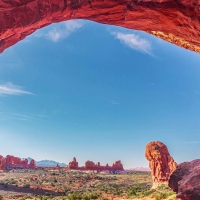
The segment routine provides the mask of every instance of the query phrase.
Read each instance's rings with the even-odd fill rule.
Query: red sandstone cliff
[[[9,168],[36,168],[36,165],[34,160],[32,159],[30,163],[29,165],[28,163],[28,159],[25,159],[23,160],[17,157],[15,157],[11,155],[7,155],[5,159],[4,157],[0,155],[0,170],[5,170]]]
[[[46,26],[52,23],[72,19],[87,19],[102,23],[115,25],[137,30],[141,30],[147,32],[184,48],[192,50],[200,53],[200,0],[179,0],[175,1],[171,0],[138,0],[134,1],[130,0],[7,0],[9,1],[0,0],[0,52],[3,52],[7,48],[29,35],[39,28]]]
[[[6,167],[11,167],[24,168],[28,168],[28,159],[22,160],[20,158],[9,155],[7,155],[6,158]]]

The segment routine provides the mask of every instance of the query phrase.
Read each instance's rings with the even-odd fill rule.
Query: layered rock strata
[[[119,0],[43,0],[0,0],[0,52],[13,45],[38,29],[51,24],[54,23],[71,19],[85,19],[95,21],[101,23],[115,25],[131,29],[144,31],[151,34],[184,48],[200,53],[200,1],[196,0],[178,0],[176,1],[170,0]]]
[[[178,166],[176,170],[174,171],[170,177],[169,182],[169,188],[170,186],[173,190],[173,191],[177,193],[177,197],[181,199],[182,200],[200,200],[200,159],[199,159],[189,162],[185,162],[179,165]]]
[[[155,142],[151,142],[146,145],[145,157],[146,157],[149,162],[149,166],[151,170],[153,182],[153,188],[155,188],[162,184],[168,184],[168,179],[169,181],[170,176],[176,168],[177,166],[177,164],[172,157],[171,157],[167,148],[162,142],[156,141]]]

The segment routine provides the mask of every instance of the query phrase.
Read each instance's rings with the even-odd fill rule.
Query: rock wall
[[[7,155],[5,159],[4,157],[0,155],[0,170],[3,170],[15,168],[36,168],[36,165],[34,160],[31,160],[30,164],[28,164],[28,159],[25,159],[23,160],[17,157],[11,155]]]
[[[153,182],[153,188],[155,188],[160,185],[163,184],[168,184],[168,179],[169,181],[170,176],[176,168],[177,166],[176,162],[174,162],[174,160],[170,155],[166,146],[161,142],[157,141],[155,142],[151,142],[146,145],[145,157],[146,157],[149,162],[149,166],[151,170]]]
[[[179,165],[178,166],[176,170],[174,171],[170,177],[169,182],[169,188],[170,186],[173,190],[173,191],[177,193],[177,197],[181,199],[182,200],[200,200],[200,159],[199,159],[189,162],[185,162]]]
[[[38,29],[53,23],[71,19],[85,19],[95,21],[101,23],[115,25],[136,30],[141,30],[156,36],[184,48],[200,53],[200,0],[179,0],[175,1],[171,0],[134,0],[136,1],[130,0],[11,0],[0,0],[0,52],[13,45]]]
[[[24,168],[28,168],[28,159],[22,160],[20,158],[12,156],[13,155],[7,155],[6,158],[6,167],[7,167],[11,168],[9,167]]]

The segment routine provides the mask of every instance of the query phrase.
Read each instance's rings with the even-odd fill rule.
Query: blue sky
[[[142,32],[85,21],[79,20],[64,22],[52,25],[37,31],[29,37],[6,50],[0,56],[0,128],[1,142],[0,153],[4,156],[10,154],[20,157],[31,157],[37,160],[49,159],[67,163],[75,156],[81,165],[87,160],[99,161],[103,164],[111,164],[116,160],[121,160],[125,168],[140,167],[147,167],[148,163],[144,156],[145,146],[148,142],[158,140],[166,144],[172,156],[179,163],[197,158],[200,152],[200,55],[176,46]]]

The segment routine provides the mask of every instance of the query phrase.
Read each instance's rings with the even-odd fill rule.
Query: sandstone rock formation
[[[72,161],[71,163],[70,161],[67,167],[69,169],[78,169],[78,161],[77,163],[75,156]]]
[[[173,190],[173,191],[177,193],[177,197],[181,199],[182,200],[200,200],[200,159],[199,159],[189,162],[185,162],[179,165],[178,166],[176,170],[174,171],[170,177],[169,182],[169,188],[170,186]]]
[[[170,176],[176,168],[177,166],[176,161],[175,163],[173,159],[170,155],[166,146],[162,143],[158,141],[154,142],[151,142],[146,145],[146,149],[145,156],[149,162],[149,166],[151,170],[152,174],[153,184],[153,188],[155,188],[159,185],[165,183],[163,184],[167,184],[168,179],[169,181]]]
[[[6,159],[2,156],[0,154],[0,170],[4,170],[2,171],[6,170]]]
[[[7,155],[6,158],[6,167],[9,168],[14,168],[12,167],[19,168],[28,168],[28,159],[22,160],[20,158],[12,156],[13,155]]]
[[[97,164],[97,167],[94,162],[90,161],[86,161],[85,164],[85,168],[89,170],[95,170],[95,168],[99,168],[100,167],[100,163]]]
[[[0,52],[3,52],[7,48],[29,35],[39,28],[46,26],[52,23],[72,19],[85,19],[107,24],[115,25],[137,30],[141,30],[187,49],[200,53],[200,0],[179,0],[175,1],[171,0],[145,0],[141,1],[123,0],[48,0],[0,0]]]
[[[117,160],[114,164],[113,162],[112,168],[118,170],[124,170],[123,167],[123,166],[120,160],[118,162]]]
[[[29,164],[28,167],[31,168],[36,168],[36,165],[35,160],[32,159]]]
[[[89,160],[85,162],[85,166],[79,167],[78,165],[78,161],[77,163],[76,158],[73,158],[73,161],[68,164],[67,168],[69,169],[86,170],[94,170],[98,171],[107,170],[115,171],[120,170],[124,170],[121,161],[117,161],[111,166],[110,167],[107,163],[106,166],[101,166],[99,161],[96,165],[93,161],[89,161]]]

